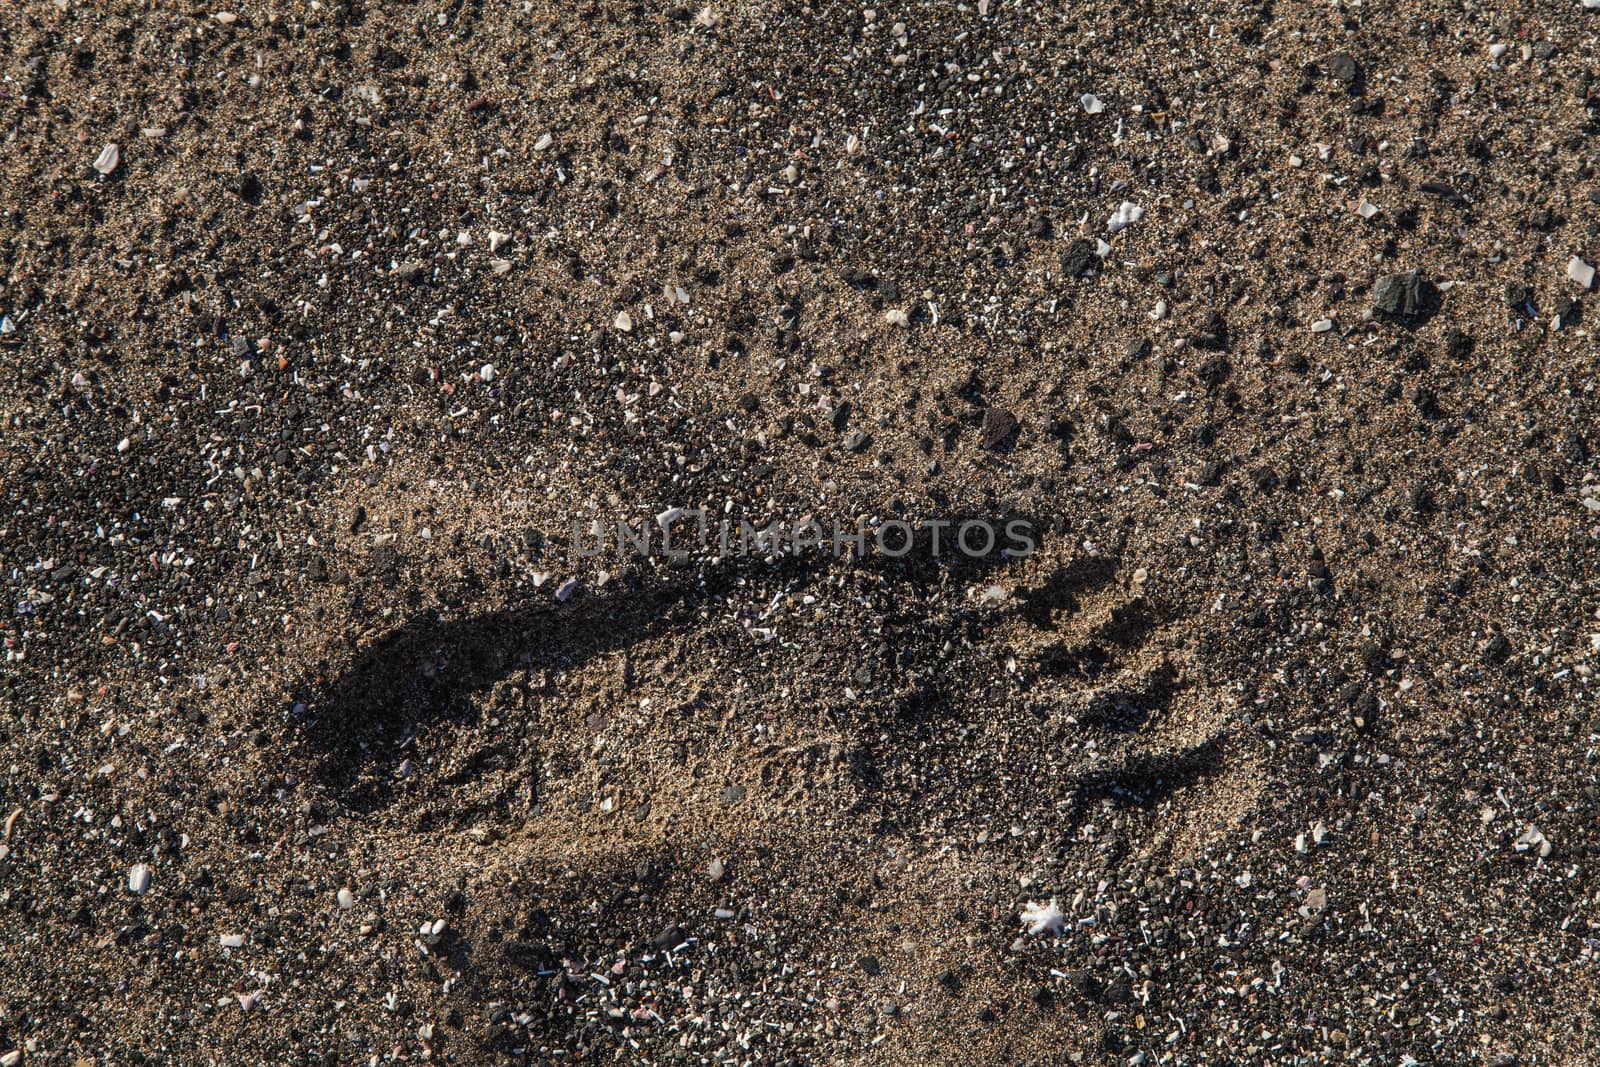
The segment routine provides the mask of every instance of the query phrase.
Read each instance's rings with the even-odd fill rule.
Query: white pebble
[[[109,175],[116,169],[120,161],[120,148],[117,143],[106,144],[93,163],[94,169],[103,175]]]
[[[341,910],[350,910],[354,906],[356,899],[352,891],[347,887],[341,887],[336,894],[336,900],[338,905]]]
[[[543,151],[551,147],[553,143],[553,136],[549,133],[544,133],[536,142],[534,146],[534,151]]]
[[[245,943],[245,936],[238,934],[228,934],[219,936],[219,943],[221,947],[228,948],[241,948]]]
[[[1334,320],[1327,318],[1322,318],[1312,323],[1311,330],[1314,334],[1319,334],[1331,331],[1335,328],[1335,324]]]
[[[488,236],[489,251],[493,253],[498,251],[500,247],[510,242],[511,238],[511,234],[490,230]]]
[[[130,870],[128,878],[128,890],[136,895],[144,895],[150,886],[152,878],[152,872],[148,865],[141,863],[133,866]]]
[[[891,309],[885,313],[885,321],[890,325],[905,328],[909,328],[909,321],[908,317],[904,311],[900,309]]]
[[[625,309],[616,314],[613,325],[615,329],[623,333],[631,332],[633,325],[632,318]]]
[[[1093,115],[1102,113],[1104,110],[1104,105],[1102,101],[1092,93],[1085,93],[1080,96],[1080,103],[1086,113]]]
[[[496,369],[492,364],[486,363],[480,367],[478,375],[481,380],[486,383],[493,382],[496,376]]]

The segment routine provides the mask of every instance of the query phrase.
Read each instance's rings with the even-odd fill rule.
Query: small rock
[[[1328,69],[1330,74],[1349,95],[1360,96],[1364,90],[1364,72],[1355,59],[1347,53],[1338,53],[1328,59]]]
[[[144,895],[148,890],[152,880],[152,872],[148,865],[141,863],[134,865],[130,870],[127,883],[129,891],[138,896]]]
[[[992,450],[999,448],[1009,437],[1019,429],[1019,422],[1012,413],[1003,409],[991,408],[985,410],[980,440],[983,447]]]
[[[1069,277],[1081,277],[1097,267],[1099,258],[1095,244],[1086,239],[1080,238],[1072,242],[1063,254],[1061,264],[1062,272]]]
[[[1426,314],[1437,306],[1437,288],[1421,276],[1417,270],[1380,276],[1374,287],[1374,312],[1393,317],[1411,317]]]
[[[120,146],[114,142],[105,146],[94,161],[93,166],[96,171],[103,175],[109,175],[118,167],[120,160]]]

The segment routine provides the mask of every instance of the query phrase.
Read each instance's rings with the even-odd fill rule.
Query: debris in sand
[[[1027,935],[1038,936],[1045,934],[1059,934],[1064,926],[1067,916],[1058,908],[1057,898],[1051,898],[1048,903],[1028,902],[1021,911],[1021,920],[1025,924]]]
[[[1596,268],[1578,256],[1573,256],[1569,261],[1566,267],[1567,276],[1586,290],[1592,289],[1596,276]]]
[[[1131,201],[1123,201],[1119,207],[1110,217],[1107,224],[1108,233],[1114,235],[1143,219],[1144,209]]]
[[[120,146],[114,142],[105,146],[93,162],[94,169],[103,175],[110,175],[118,167],[120,160]]]

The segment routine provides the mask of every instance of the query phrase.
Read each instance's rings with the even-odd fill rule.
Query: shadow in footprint
[[[1089,816],[1091,804],[1109,798],[1118,808],[1148,810],[1178,792],[1213,776],[1222,766],[1224,739],[1218,736],[1188,750],[1172,753],[1154,753],[1132,756],[1121,767],[1088,773],[1080,779],[1076,795],[1074,824],[1080,823]]]
[[[1035,626],[1044,629],[1053,629],[1056,624],[1056,614],[1077,611],[1080,597],[1105,587],[1115,580],[1117,564],[1115,559],[1096,556],[1080,556],[1056,572],[1039,588],[1019,593],[1019,613]]]
[[[519,671],[570,670],[596,657],[670,634],[708,625],[698,610],[707,602],[727,596],[752,577],[775,586],[806,582],[829,570],[820,556],[732,559],[726,565],[649,585],[641,583],[582,596],[567,604],[538,603],[459,619],[444,620],[431,613],[412,619],[363,650],[341,671],[319,670],[296,687],[293,741],[315,777],[353,811],[374,811],[394,801],[404,761],[431,742],[430,733],[473,728],[482,702],[473,698]],[[969,581],[1004,562],[1002,556],[938,558],[924,548],[905,559],[870,554],[847,565],[886,584],[912,591],[952,571]],[[513,771],[514,755],[481,738],[483,746],[438,780],[444,786],[469,786],[477,776]]]
[[[419,734],[443,723],[470,725],[479,713],[472,697],[519,670],[571,669],[593,658],[685,626],[695,604],[717,590],[687,583],[654,590],[625,589],[585,596],[571,603],[519,607],[450,621],[431,614],[410,620],[363,651],[332,680],[310,679],[298,688],[300,710],[293,724],[297,745],[313,766],[313,774],[354,810],[371,811],[393,800],[397,771]]]

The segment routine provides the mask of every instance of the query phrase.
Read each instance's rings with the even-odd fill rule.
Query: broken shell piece
[[[1123,201],[1117,210],[1110,217],[1107,224],[1108,232],[1113,235],[1117,234],[1143,218],[1144,210],[1140,206],[1129,201]]]
[[[1596,277],[1596,269],[1579,256],[1573,256],[1569,261],[1566,268],[1566,272],[1569,278],[1587,290],[1592,288]]]
[[[1530,824],[1522,834],[1514,841],[1513,846],[1518,853],[1536,852],[1539,857],[1546,858],[1550,856],[1553,850],[1553,846],[1536,825]]]
[[[118,167],[120,160],[120,148],[118,144],[112,143],[105,146],[94,161],[93,166],[96,171],[103,175],[109,175]]]

